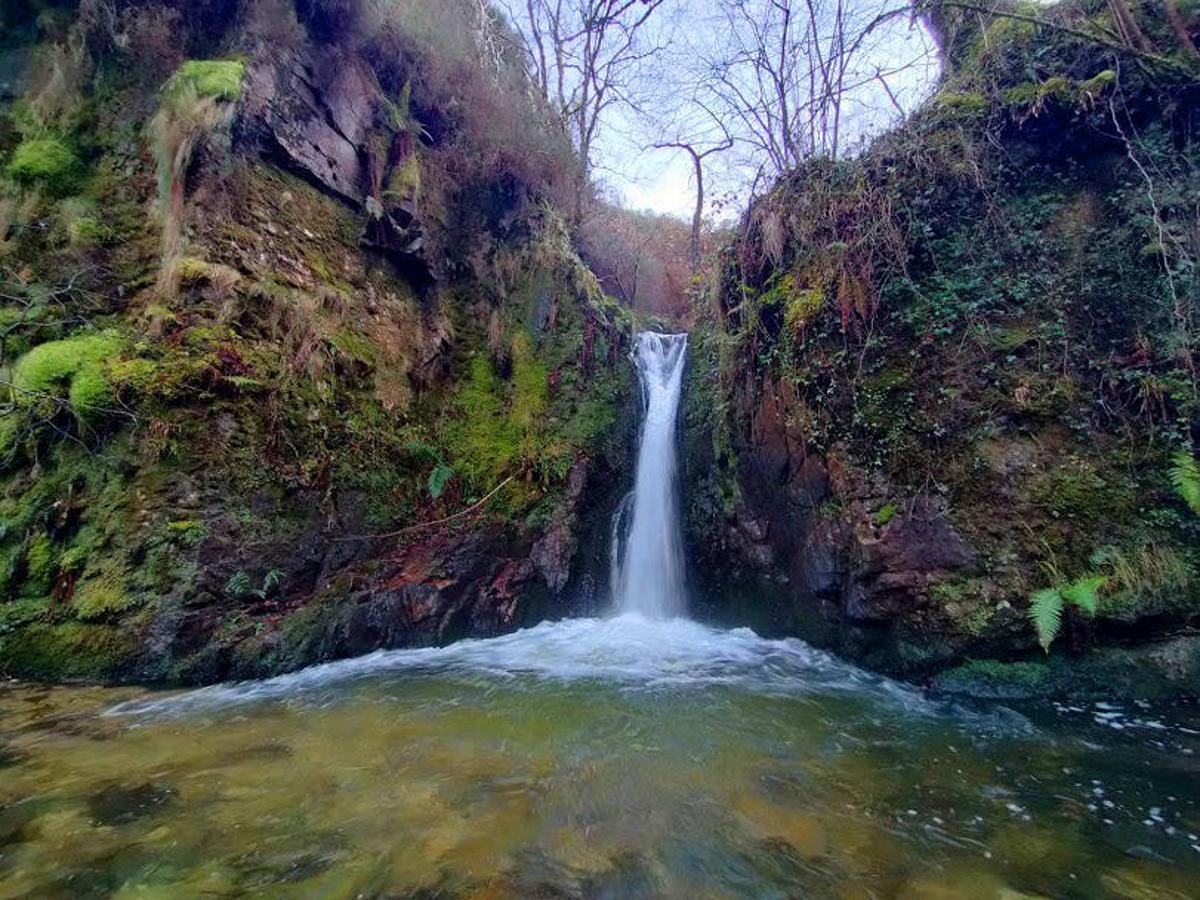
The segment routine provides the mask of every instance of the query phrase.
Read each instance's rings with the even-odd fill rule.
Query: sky
[[[603,187],[630,208],[668,214],[690,221],[696,201],[692,160],[684,151],[652,148],[659,112],[652,101],[639,113],[627,107],[613,107],[598,137],[596,174]],[[900,68],[918,58],[921,63],[889,78],[889,85],[906,111],[913,109],[927,95],[938,74],[933,45],[924,27],[905,16],[885,25],[860,64],[867,67]],[[723,26],[716,16],[716,0],[674,0],[673,16],[668,10],[654,39],[665,48],[661,58],[667,71],[648,70],[645,78],[670,85],[671,68],[720,38]],[[851,96],[845,106],[856,108],[848,114],[846,131],[856,136],[859,148],[871,136],[896,123],[898,118],[880,87],[874,83]],[[732,153],[705,162],[706,197],[710,200],[728,191],[749,200],[749,177],[744,154],[735,167]],[[861,0],[863,6],[881,4],[885,0]],[[710,205],[706,203],[706,215],[713,213]]]

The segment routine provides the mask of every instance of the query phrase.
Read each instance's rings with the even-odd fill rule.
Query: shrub
[[[40,137],[23,141],[16,149],[6,168],[7,175],[19,184],[26,186],[41,186],[53,194],[61,196],[74,192],[78,187],[83,167],[77,155],[66,143],[56,137]]]

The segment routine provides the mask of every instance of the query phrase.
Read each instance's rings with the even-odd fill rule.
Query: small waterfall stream
[[[634,357],[642,389],[644,414],[634,488],[618,510],[613,527],[612,584],[615,607],[619,612],[634,612],[656,618],[667,618],[685,613],[682,549],[676,491],[676,425],[688,335],[639,332]]]

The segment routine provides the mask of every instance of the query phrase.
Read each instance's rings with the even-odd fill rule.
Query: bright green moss
[[[175,273],[181,286],[185,287],[203,282],[208,275],[208,265],[204,260],[192,257],[183,257],[175,262]]]
[[[81,424],[94,424],[104,419],[116,402],[115,390],[102,369],[97,365],[82,367],[72,378],[68,394],[68,401]]]
[[[454,468],[478,483],[493,480],[518,456],[521,432],[508,416],[500,392],[500,384],[487,358],[481,354],[472,359],[469,377],[456,393],[455,406],[461,417],[448,426],[449,445],[455,449]]]
[[[106,372],[106,366],[121,351],[122,341],[114,331],[86,334],[38,345],[20,358],[14,367],[13,376],[17,405],[27,407],[47,396],[61,397],[65,391],[68,401],[80,424],[91,425],[102,419],[115,400],[115,392]]]
[[[137,601],[129,595],[124,586],[116,576],[105,574],[87,581],[80,585],[72,599],[72,608],[76,617],[83,621],[100,621],[112,618],[137,605]]]
[[[71,247],[78,249],[89,249],[97,247],[103,244],[108,240],[111,232],[94,217],[85,215],[71,221],[67,227],[68,242]]]
[[[387,187],[384,193],[385,198],[402,201],[415,199],[420,193],[421,183],[421,172],[420,163],[416,154],[412,154],[405,161],[395,168],[389,177]]]
[[[824,303],[824,292],[819,288],[812,288],[793,292],[786,304],[784,314],[785,325],[791,330],[796,331],[803,329],[820,311]]]
[[[532,355],[528,339],[524,334],[517,334],[512,343],[514,395],[511,414],[513,421],[528,434],[537,428],[540,417],[546,408],[547,398],[547,370],[545,364]]]
[[[1079,83],[1077,87],[1080,95],[1095,96],[1105,91],[1116,83],[1116,73],[1110,69],[1101,71],[1091,78]]]
[[[39,532],[28,544],[25,555],[26,575],[24,586],[24,593],[29,596],[43,596],[50,592],[57,566],[57,554],[46,532]]]
[[[18,183],[27,186],[41,186],[56,195],[66,195],[75,191],[79,184],[83,168],[78,156],[65,142],[52,136],[27,140],[18,145],[6,168],[7,175]]]
[[[228,102],[236,101],[241,96],[241,87],[244,70],[244,62],[237,60],[190,60],[183,63],[164,87],[164,93],[168,98],[175,97],[185,92],[190,91],[201,97],[211,97]]]

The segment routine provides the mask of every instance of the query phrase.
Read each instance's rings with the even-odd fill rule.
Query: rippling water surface
[[[382,652],[261,682],[174,693],[68,688],[0,687],[0,897],[217,897],[221,896],[459,898],[665,897],[844,898],[1200,897],[1200,722],[1192,713],[1129,705],[1003,707],[953,705],[860,671],[795,641],[764,641],[748,631],[721,632],[688,621],[657,622],[626,616],[543,625],[508,637],[430,650]]]

